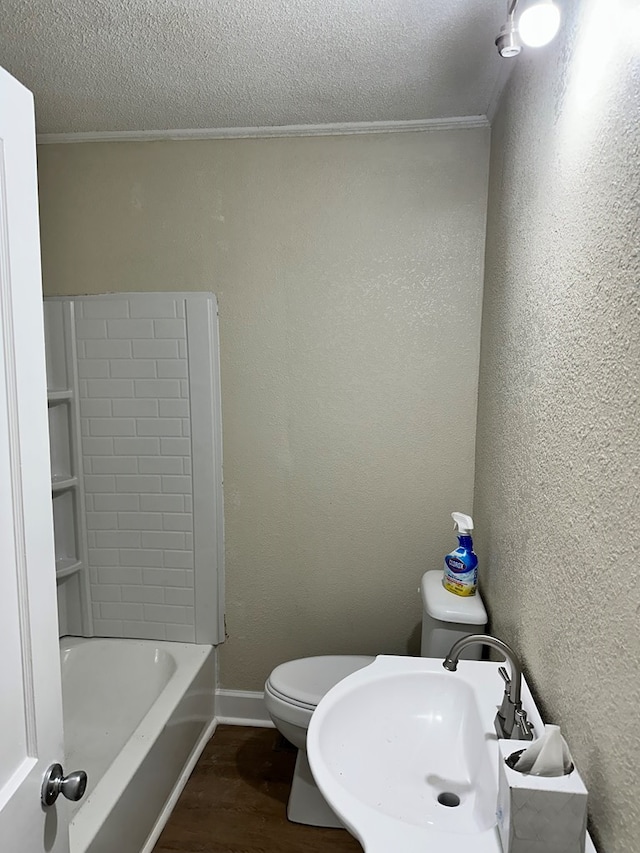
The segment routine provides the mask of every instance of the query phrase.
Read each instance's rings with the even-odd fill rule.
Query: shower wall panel
[[[192,642],[218,642],[222,632],[222,540],[221,449],[217,355],[217,315],[213,296],[151,293],[74,298],[88,547],[94,631],[97,636],[142,638]],[[198,537],[198,554],[194,546],[194,532]],[[196,595],[203,597],[196,608]]]

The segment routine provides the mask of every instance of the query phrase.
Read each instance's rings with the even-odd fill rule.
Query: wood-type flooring
[[[357,853],[362,851],[360,844],[345,830],[317,828],[290,823],[286,817],[286,807],[295,760],[295,750],[284,742],[275,729],[238,727],[221,725],[205,748],[170,818],[154,848],[153,853],[324,853]]]

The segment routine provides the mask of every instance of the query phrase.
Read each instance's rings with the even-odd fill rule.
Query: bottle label
[[[445,558],[444,565],[444,573],[443,584],[446,589],[455,594],[462,596],[470,596],[475,595],[477,587],[477,564],[470,568],[464,562],[454,555],[449,555]]]

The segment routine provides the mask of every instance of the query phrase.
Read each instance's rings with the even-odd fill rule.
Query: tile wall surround
[[[187,326],[188,298],[164,294],[130,294],[121,297],[99,296],[74,299],[90,586],[94,633],[98,636],[156,639],[185,642],[197,642],[195,602],[196,572],[191,383]],[[200,507],[211,517],[215,509],[215,495],[206,495],[207,507]],[[202,314],[203,293],[195,298]],[[211,559],[205,569],[212,570]]]

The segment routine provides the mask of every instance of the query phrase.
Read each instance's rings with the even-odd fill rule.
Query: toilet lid
[[[269,688],[286,700],[309,707],[315,707],[326,693],[341,680],[356,671],[370,664],[376,659],[372,656],[344,656],[323,656],[311,657],[285,662],[274,669],[268,680]]]

